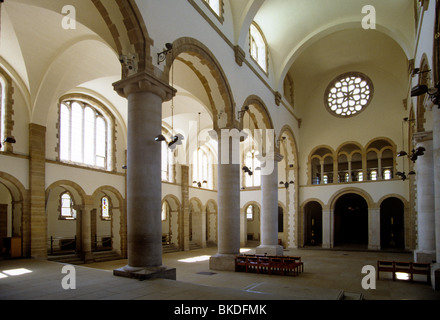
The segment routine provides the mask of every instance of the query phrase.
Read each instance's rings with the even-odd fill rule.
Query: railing
[[[112,248],[112,236],[106,235],[100,236],[96,235],[93,237],[92,246],[92,250],[94,251],[98,251],[111,250]]]
[[[51,236],[48,240],[49,243],[48,248],[49,254],[60,253],[76,252],[76,234],[73,238],[71,237],[55,237]]]
[[[73,253],[77,251],[77,239],[76,235],[73,237],[55,237],[51,236],[48,240],[48,253],[52,255],[54,254],[67,253]],[[112,236],[105,235],[101,236],[95,235],[92,239],[92,251],[103,251],[112,249]]]

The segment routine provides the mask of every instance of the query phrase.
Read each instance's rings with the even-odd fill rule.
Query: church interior
[[[0,9],[0,299],[85,298],[84,292],[62,289],[61,265],[75,265],[79,274],[105,288],[137,283],[134,291],[119,298],[167,299],[166,290],[179,292],[170,299],[186,299],[193,293],[197,299],[344,299],[342,283],[347,284],[345,298],[354,292],[367,299],[440,299],[440,0],[294,0],[2,0]],[[270,274],[273,267],[256,267],[257,272],[238,272],[237,257],[302,257],[304,270],[295,276]],[[418,265],[428,268],[412,281],[379,278],[380,261],[408,262],[410,276]],[[50,286],[20,295],[19,277],[42,284],[44,278]],[[362,266],[373,265],[375,288],[363,288]],[[28,270],[18,277],[7,270]],[[111,299],[111,295],[93,295],[89,298]]]

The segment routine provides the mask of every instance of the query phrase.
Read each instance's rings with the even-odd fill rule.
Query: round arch
[[[2,244],[2,238],[7,236],[9,232],[11,236],[17,236],[21,237],[22,256],[27,257],[31,255],[31,240],[30,235],[31,231],[30,226],[30,213],[28,193],[23,184],[15,177],[5,172],[0,172],[0,183],[8,190],[11,202],[6,204],[11,207],[5,209],[10,211],[6,215],[11,217],[12,221],[10,225],[12,230],[8,230],[8,222],[6,226],[2,226],[2,230],[7,232],[1,235],[0,243]]]
[[[210,72],[195,72],[204,86],[210,101],[213,121],[214,130],[225,128],[236,128],[240,125],[236,119],[235,110],[235,104],[231,88],[228,80],[219,62],[211,51],[203,43],[193,38],[187,37],[183,37],[176,40],[172,43],[173,47],[173,54],[167,56],[166,63],[166,67],[163,74],[164,80],[169,81],[171,67],[174,61],[179,56],[183,54],[195,65],[203,65],[208,68]],[[210,81],[217,83],[215,87],[209,85]]]
[[[300,224],[300,230],[301,234],[300,239],[300,246],[308,246],[306,245],[317,246],[322,245],[322,230],[323,214],[324,204],[320,199],[312,198],[307,200],[301,205]]]
[[[120,192],[115,188],[108,185],[99,187],[95,190],[90,198],[94,203],[97,214],[91,219],[96,220],[96,223],[92,224],[92,241],[94,233],[98,236],[102,235],[106,236],[110,235],[112,247],[115,251],[123,257],[126,257],[127,247],[127,239],[126,235],[127,229],[127,221],[125,201]],[[100,201],[104,195],[110,198],[111,210],[111,218],[109,222],[98,218],[100,215],[98,211],[101,205]],[[108,228],[108,233],[98,234],[103,229],[98,226],[109,223],[110,223],[110,227]]]

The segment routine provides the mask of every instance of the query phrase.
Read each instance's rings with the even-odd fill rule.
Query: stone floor
[[[78,266],[74,266],[76,289],[64,290],[61,282],[74,274],[61,272],[64,264],[32,259],[0,260],[0,300],[219,300],[336,300],[343,291],[347,298],[356,297],[361,294],[365,300],[440,300],[440,292],[435,292],[422,276],[416,278],[413,283],[404,280],[392,281],[390,275],[382,274],[376,282],[376,289],[364,290],[361,285],[362,279],[365,275],[360,272],[365,265],[376,265],[377,260],[393,260],[408,261],[412,260],[412,255],[408,253],[371,252],[307,249],[286,249],[283,254],[302,256],[305,271],[298,276],[282,276],[209,270],[209,256],[216,254],[216,248],[206,248],[183,252],[163,254],[163,264],[177,269],[177,281],[160,279],[144,281],[114,276],[112,270],[126,265],[127,260],[119,260]],[[241,249],[250,253],[254,252],[254,247]]]

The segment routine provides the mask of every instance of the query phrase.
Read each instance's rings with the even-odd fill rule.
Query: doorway
[[[321,204],[315,201],[311,201],[305,205],[304,210],[304,224],[305,234],[304,245],[309,246],[322,246],[322,208]]]
[[[381,245],[381,249],[404,249],[405,245],[404,238],[404,204],[400,199],[393,197],[385,199],[381,204],[380,209],[380,227]]]
[[[366,248],[368,244],[368,205],[365,199],[361,196],[356,194],[351,193],[341,196],[336,202],[334,214],[334,228],[335,234],[334,242],[335,246],[346,246],[351,247]]]

